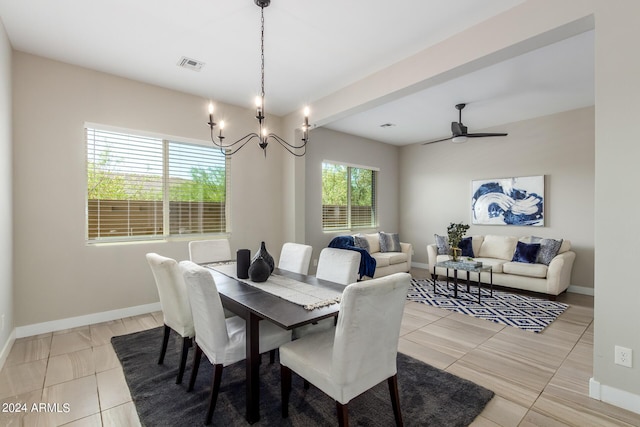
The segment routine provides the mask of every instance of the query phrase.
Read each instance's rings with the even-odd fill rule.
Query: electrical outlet
[[[631,368],[632,366],[632,351],[631,349],[619,346],[615,346],[615,354],[614,363],[623,366]]]

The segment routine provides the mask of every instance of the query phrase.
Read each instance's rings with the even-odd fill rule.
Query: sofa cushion
[[[519,262],[507,262],[502,265],[502,269],[504,273],[509,274],[538,278],[545,278],[547,274],[548,267],[545,265],[536,263],[532,264]]]
[[[368,241],[363,235],[360,234],[352,236],[354,237],[354,245],[359,248],[364,249],[368,252],[370,252],[370,247]]]
[[[470,237],[466,237],[461,240],[459,247],[461,250],[461,255],[465,257],[469,257],[473,258],[475,256],[474,253],[472,243],[472,238]]]
[[[380,252],[386,253],[387,252],[403,252],[401,247],[398,233],[391,233],[379,232],[379,236]]]
[[[512,260],[514,262],[530,263],[531,264],[536,263],[536,259],[537,259],[541,248],[541,244],[537,243],[525,243],[518,241]]]
[[[446,236],[441,236],[437,234],[434,234],[435,239],[437,248],[437,254],[440,255],[448,255],[450,252],[450,246],[448,242],[448,237]]]
[[[502,273],[503,271],[503,265],[510,261],[494,258],[479,258],[477,257],[473,260],[476,261],[482,262],[483,266],[491,266],[492,268],[493,273]]]
[[[406,262],[408,259],[407,254],[402,252],[378,252],[371,255],[376,261],[376,267],[383,267],[395,264]]]
[[[370,254],[377,253],[375,252],[380,252],[379,235],[378,233],[372,233],[370,234],[361,234],[361,236],[365,238],[368,242],[369,246],[369,250]]]
[[[537,262],[545,265],[549,265],[552,259],[557,255],[562,244],[562,239],[558,241],[554,239],[540,239],[540,250],[537,257]]]
[[[486,235],[483,240],[478,257],[487,258],[496,258],[504,260],[511,260],[515,250],[517,242],[517,238],[513,236]]]

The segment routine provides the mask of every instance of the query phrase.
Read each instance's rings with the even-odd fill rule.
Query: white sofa
[[[369,234],[358,234],[353,237],[363,237],[367,240],[369,248],[368,252],[376,261],[376,268],[373,278],[381,277],[400,272],[409,272],[411,267],[412,253],[412,244],[408,243],[400,242],[401,252],[381,252],[379,232]],[[364,276],[363,280],[370,279],[368,276]]]
[[[540,293],[547,294],[552,301],[569,287],[572,269],[575,258],[575,252],[571,251],[571,242],[563,239],[557,254],[547,265],[538,262],[534,263],[518,262],[512,261],[518,242],[531,243],[531,237],[522,237],[486,235],[488,236],[472,236],[472,244],[474,256],[474,260],[482,262],[484,266],[490,265],[493,269],[493,284],[496,285]],[[450,255],[438,254],[438,248],[436,244],[429,244],[427,248],[429,266],[431,273],[436,263],[450,259]],[[482,283],[489,283],[490,277],[489,273],[481,273],[481,279]],[[435,273],[442,276],[446,276],[447,272],[446,268],[437,267]],[[477,281],[477,274],[472,272],[469,278],[473,281]],[[466,272],[459,272],[457,277],[466,279]],[[450,269],[449,276],[453,277],[454,271]]]

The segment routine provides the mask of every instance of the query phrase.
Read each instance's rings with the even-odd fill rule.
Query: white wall
[[[0,368],[2,364],[2,359],[7,356],[3,350],[7,347],[14,324],[13,316],[13,267],[12,244],[13,240],[12,225],[12,98],[11,80],[12,52],[1,18],[0,21],[0,316],[4,316],[4,329],[0,324]]]
[[[400,215],[401,233],[411,237],[415,253],[414,262],[427,264],[426,244],[434,243],[434,234],[445,234],[449,222],[462,222],[471,225],[467,235],[480,235],[491,234],[525,236],[529,235],[569,239],[577,256],[570,284],[593,289],[594,253],[594,186],[595,170],[594,109],[590,107],[530,120],[503,125],[487,131],[508,132],[508,137],[472,139],[462,145],[448,142],[425,145],[419,144],[403,147],[400,158],[400,173],[402,186]],[[471,213],[471,180],[535,175],[545,175],[545,227],[504,226],[484,226],[472,225]]]
[[[187,241],[88,246],[85,241],[86,155],[83,127],[85,121],[206,141],[209,137],[206,113],[207,100],[193,96],[14,51],[14,136],[15,324],[21,326],[158,302],[157,291],[144,255],[151,251],[179,259],[188,259]],[[263,239],[275,256],[282,243],[282,219],[281,174],[283,154],[279,146],[270,146],[266,159],[255,143],[233,156],[231,163],[231,249],[248,248],[255,252]],[[256,130],[257,125],[251,111],[231,106],[217,105],[218,117],[226,119],[228,141]],[[280,118],[270,118],[269,128],[280,132]]]
[[[398,147],[319,127],[311,132],[312,143],[307,152],[305,168],[306,174],[306,243],[314,247],[313,260],[317,259],[322,248],[326,247],[334,236],[350,233],[344,232],[323,232],[322,227],[322,191],[321,166],[323,161],[333,161],[362,166],[366,166],[379,169],[378,182],[378,230],[357,230],[364,232],[384,231],[389,232],[399,232],[399,218],[398,209],[399,199],[398,160],[399,151]],[[400,235],[401,240],[405,241],[404,235]]]

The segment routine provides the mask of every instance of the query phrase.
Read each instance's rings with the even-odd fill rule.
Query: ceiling
[[[260,90],[260,10],[252,0],[0,0],[0,15],[14,49],[235,105],[251,107],[255,96]],[[265,86],[267,112],[278,115],[288,114],[464,30],[520,4],[525,0],[399,0],[394,2],[378,0],[274,0],[265,10]],[[330,123],[325,127],[397,145],[404,145],[444,137],[450,134],[450,122],[458,119],[454,104],[465,102],[469,104],[463,112],[463,123],[473,132],[507,123],[587,106],[594,104],[593,30],[454,79],[430,88]],[[183,56],[206,63],[200,71],[181,68],[177,64]],[[386,122],[395,125],[382,128]]]

